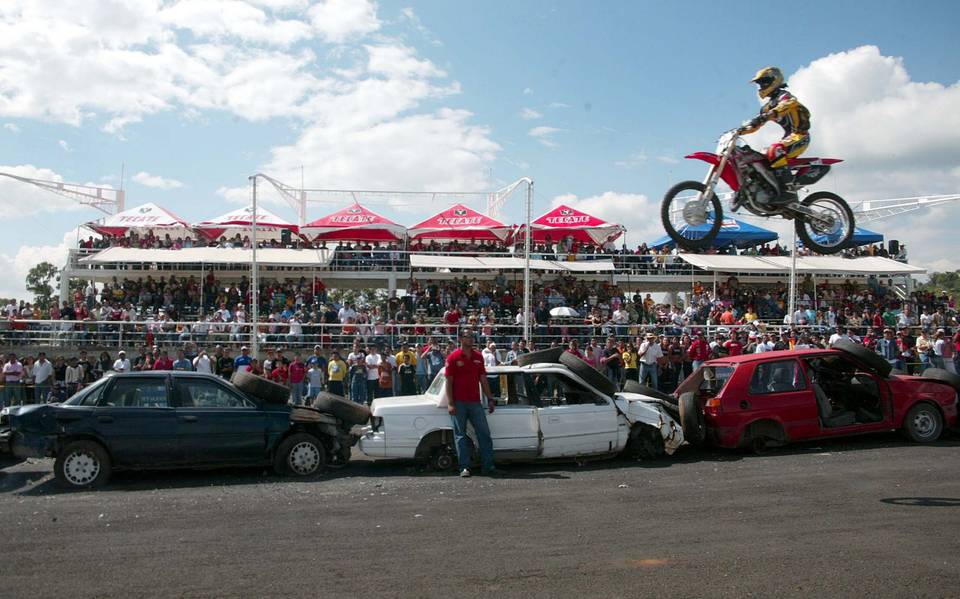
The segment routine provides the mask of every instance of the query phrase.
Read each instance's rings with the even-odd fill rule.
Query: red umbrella
[[[301,229],[301,234],[309,240],[355,241],[398,241],[402,239],[406,231],[405,227],[369,210],[357,203],[304,225]]]
[[[622,235],[625,229],[622,225],[613,224],[588,214],[561,204],[535,220],[531,222],[532,237],[535,242],[544,242],[548,236],[553,241],[558,241],[569,236],[580,242],[599,245],[616,239]],[[524,233],[522,226],[518,232],[518,237],[522,238]]]
[[[86,224],[85,226],[102,235],[121,236],[130,231],[145,233],[151,230],[157,234],[169,234],[173,237],[188,235],[192,234],[192,229],[187,222],[165,209],[160,207],[153,203],[147,203]]]
[[[410,228],[408,232],[411,239],[499,241],[506,239],[510,232],[510,227],[461,204],[457,204]]]
[[[232,211],[212,219],[195,224],[194,228],[211,239],[215,239],[223,235],[233,236],[239,234],[243,237],[251,237],[253,209],[249,207]],[[298,231],[297,226],[279,217],[258,205],[257,210],[257,236],[259,240],[280,239],[282,230],[287,229],[296,235]]]

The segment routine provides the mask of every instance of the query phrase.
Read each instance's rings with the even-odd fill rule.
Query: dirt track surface
[[[683,449],[678,456],[651,464],[618,462],[509,466],[503,479],[460,478],[418,473],[411,463],[358,461],[310,480],[285,480],[259,470],[119,474],[99,492],[61,493],[53,483],[50,460],[34,460],[0,470],[0,528],[3,532],[3,597],[239,596],[531,597],[960,597],[960,444],[955,436],[934,446],[909,445],[893,435],[797,446],[765,456]]]

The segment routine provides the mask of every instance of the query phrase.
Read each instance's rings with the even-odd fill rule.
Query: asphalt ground
[[[0,470],[0,597],[278,596],[345,597],[737,597],[960,597],[960,441],[954,436],[931,446],[910,445],[894,434],[792,446],[764,456],[725,451],[682,449],[675,457],[649,463],[614,461],[507,466],[504,476],[496,479],[420,473],[410,462],[356,460],[346,468],[308,479],[283,479],[261,469],[116,474],[106,488],[93,492],[60,492],[52,478],[52,461],[33,460]]]

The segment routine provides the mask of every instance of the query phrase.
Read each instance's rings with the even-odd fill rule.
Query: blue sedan
[[[183,372],[145,372],[111,375],[82,390],[62,404],[32,405],[4,409],[0,422],[0,437],[8,441],[10,451],[17,457],[54,457],[56,479],[67,488],[90,488],[105,484],[113,470],[272,465],[279,473],[300,476],[312,475],[327,465],[345,464],[356,438],[342,420],[318,410],[276,403],[242,392],[232,384],[212,375]]]

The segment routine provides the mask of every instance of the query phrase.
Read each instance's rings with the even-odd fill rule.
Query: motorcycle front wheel
[[[835,254],[845,249],[854,232],[855,223],[852,210],[846,202],[839,196],[830,192],[821,191],[810,194],[801,201],[802,205],[815,211],[827,219],[825,223],[809,220],[809,217],[798,215],[795,221],[795,229],[804,246],[817,253],[824,254]]]
[[[699,251],[710,247],[720,230],[723,218],[721,203],[716,194],[711,192],[702,204],[697,204],[697,199],[705,188],[704,184],[696,181],[686,181],[677,184],[665,194],[661,207],[661,216],[663,227],[670,238],[682,249],[689,251]]]

